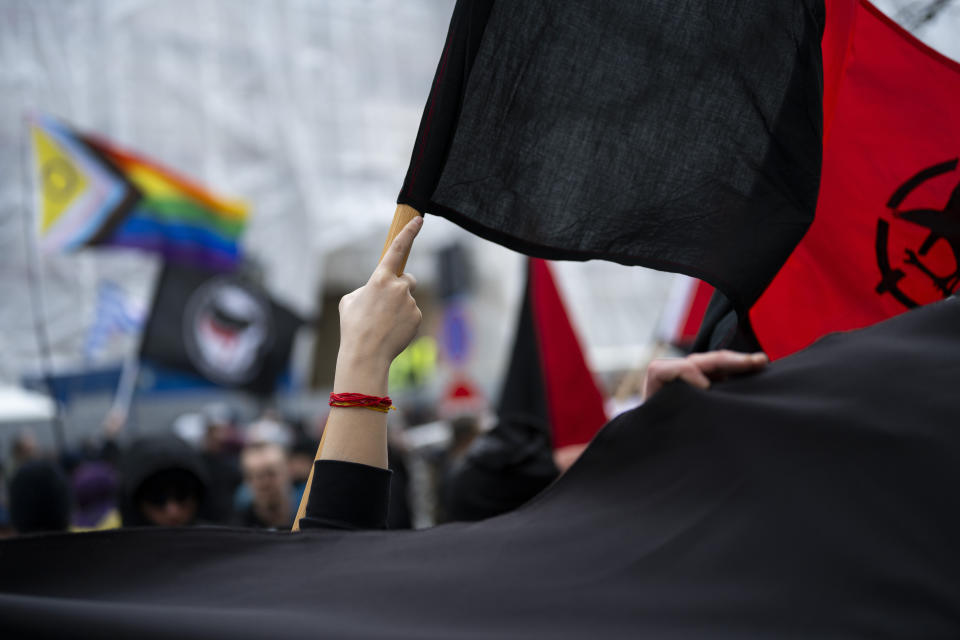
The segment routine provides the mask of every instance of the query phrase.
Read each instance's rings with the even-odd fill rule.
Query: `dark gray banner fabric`
[[[478,523],[447,525],[423,531],[270,533],[231,529],[137,530],[38,536],[0,541],[0,635],[7,637],[275,638],[282,637],[410,638],[549,637],[729,638],[734,637],[956,637],[960,632],[960,518],[955,495],[960,482],[960,439],[956,387],[960,374],[960,300],[951,298],[857,332],[829,336],[806,350],[776,362],[757,375],[718,383],[705,392],[678,382],[668,386],[645,405],[610,422],[573,467],[538,498],[515,512]]]

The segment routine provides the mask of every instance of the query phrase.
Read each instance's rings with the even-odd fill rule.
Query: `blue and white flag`
[[[101,280],[98,287],[97,300],[94,321],[88,333],[84,348],[85,359],[89,361],[99,356],[117,335],[134,335],[141,330],[146,314],[143,305],[131,299],[121,286],[109,280]]]

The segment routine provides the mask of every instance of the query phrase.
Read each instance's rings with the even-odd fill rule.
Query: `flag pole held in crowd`
[[[413,218],[424,213],[427,199],[413,200],[407,195],[414,184],[428,194],[436,184],[443,166],[443,158],[450,144],[458,115],[457,105],[482,36],[493,4],[492,0],[460,1],[455,6],[443,51],[422,116],[410,163],[381,255],[381,261],[397,235]],[[292,530],[299,531],[299,521],[305,514],[307,500],[312,486],[313,474],[311,470]],[[315,457],[319,459],[324,445],[325,430]],[[397,275],[402,274],[407,258],[405,254]],[[462,73],[447,73],[448,69],[462,71]]]
[[[55,409],[52,421],[53,433],[57,453],[64,452],[66,441],[63,414],[63,408],[58,400],[52,383],[53,373],[53,362],[49,336],[45,319],[43,292],[43,278],[40,258],[37,250],[36,241],[31,231],[29,221],[24,217],[24,243],[27,253],[27,264],[26,273],[28,280],[28,293],[33,321],[34,335],[37,345],[42,377]],[[30,179],[28,173],[23,173],[24,212],[29,211],[26,194],[30,191]],[[28,167],[30,162],[28,146],[25,139],[21,147],[25,161],[23,166]],[[29,117],[25,120],[29,125]]]
[[[393,217],[378,263],[382,259],[401,230],[414,218],[422,214],[412,207],[404,204],[398,204]],[[307,502],[312,485],[314,473],[311,468],[292,528],[293,531],[299,531],[299,520],[305,516]],[[325,429],[316,453],[315,460],[319,460],[323,449],[326,435]],[[398,276],[402,274],[409,254],[408,250],[403,258],[397,273]]]

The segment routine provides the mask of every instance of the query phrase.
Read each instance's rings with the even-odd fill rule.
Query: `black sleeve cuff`
[[[386,529],[390,487],[392,471],[357,463],[333,460],[319,460],[314,463],[314,475],[304,517],[300,521],[300,529],[320,528],[353,530],[362,529]]]

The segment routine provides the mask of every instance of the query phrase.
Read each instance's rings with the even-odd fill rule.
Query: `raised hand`
[[[644,385],[644,398],[648,399],[669,382],[679,379],[701,389],[708,389],[712,382],[719,381],[733,375],[744,374],[760,370],[768,364],[768,357],[762,352],[748,354],[725,350],[693,354],[684,358],[667,358],[655,360],[649,364]]]
[[[365,367],[388,367],[395,357],[406,347],[416,334],[422,315],[412,295],[416,285],[416,279],[410,274],[396,275],[423,223],[423,218],[418,216],[406,225],[397,236],[366,284],[342,298],[339,305],[341,334],[340,345],[340,356],[355,365],[360,364]]]

